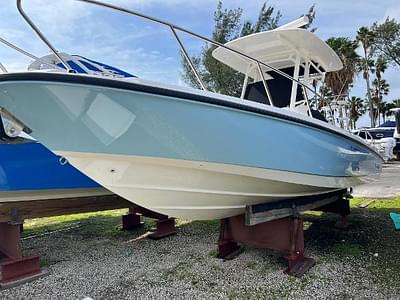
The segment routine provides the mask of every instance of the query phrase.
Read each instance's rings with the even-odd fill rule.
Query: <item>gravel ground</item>
[[[153,241],[145,237],[146,228],[134,231],[129,235],[123,234],[110,237],[99,232],[87,234],[91,224],[85,227],[27,240],[23,242],[26,255],[37,254],[41,256],[42,262],[50,272],[49,276],[27,284],[0,292],[0,299],[92,299],[278,299],[400,299],[400,232],[395,232],[392,225],[386,215],[386,211],[364,211],[356,209],[350,220],[352,225],[345,231],[333,228],[336,217],[329,215],[319,218],[312,216],[307,217],[305,237],[307,254],[317,260],[317,265],[301,279],[283,275],[285,262],[280,255],[266,250],[248,248],[238,257],[228,262],[215,258],[215,242],[218,237],[218,222],[194,222],[180,225],[178,234],[163,240]],[[119,221],[115,217],[115,228]]]

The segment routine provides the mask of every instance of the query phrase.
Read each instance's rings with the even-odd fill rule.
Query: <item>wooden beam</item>
[[[103,196],[80,197],[48,200],[40,200],[28,201],[14,202],[0,203],[0,222],[15,222],[15,217],[20,220],[36,218],[70,214],[91,212],[134,207],[136,206],[132,203],[116,195],[105,195]]]

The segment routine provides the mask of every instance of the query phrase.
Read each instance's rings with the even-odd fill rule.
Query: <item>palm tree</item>
[[[376,90],[375,90],[377,98],[374,100],[377,100],[377,103],[375,103],[375,107],[377,108],[377,113],[375,116],[377,115],[379,119],[379,123],[380,125],[380,120],[381,108],[385,109],[384,108],[384,105],[382,101],[382,97],[381,92],[383,91],[384,93],[384,88],[381,88],[382,78],[382,73],[384,73],[387,68],[388,67],[387,62],[382,56],[378,57],[374,64],[374,68],[370,70],[376,74],[376,81],[377,79],[376,86]]]
[[[394,99],[396,100],[392,100],[392,102],[388,103],[386,103],[386,116],[389,117],[394,114],[393,113],[391,110],[393,108],[400,108],[400,99]]]
[[[357,32],[356,40],[360,43],[363,49],[364,57],[361,64],[361,68],[363,72],[363,76],[366,82],[367,88],[367,94],[369,105],[370,116],[371,122],[371,127],[375,127],[375,120],[373,114],[373,102],[371,93],[369,76],[370,68],[370,58],[371,54],[369,50],[371,48],[374,36],[372,31],[371,31],[366,27],[361,27]]]
[[[396,99],[392,101],[392,104],[395,106],[392,108],[400,108],[400,99]]]
[[[343,68],[339,71],[327,73],[323,85],[324,95],[331,94],[330,100],[338,100],[343,98],[347,98],[347,96],[351,87],[357,72],[357,68],[359,57],[356,51],[358,46],[357,42],[345,37],[332,37],[325,42],[334,50],[341,60],[343,64]],[[340,126],[344,127],[342,115],[343,112],[340,108],[339,112]],[[321,99],[322,103],[327,99]],[[327,101],[328,106],[330,101]]]
[[[330,38],[326,41],[329,46],[334,50],[341,60],[343,64],[343,68],[339,71],[327,73],[325,79],[325,83],[328,88],[333,92],[333,94],[339,97],[342,95],[347,95],[357,73],[357,65],[359,61],[359,57],[356,51],[358,46],[357,42],[345,37],[334,37]]]
[[[383,74],[386,70],[388,66],[388,64],[386,60],[382,57],[380,55],[375,62],[374,67],[375,68],[371,70],[374,72],[375,72],[376,76],[377,79],[381,80],[382,76],[382,72]]]
[[[347,107],[349,111],[349,120],[351,129],[356,129],[356,123],[359,118],[365,113],[365,107],[364,102],[361,98],[353,96],[348,100],[348,102]]]
[[[384,124],[386,121],[386,117],[388,117],[392,114],[390,110],[390,109],[394,108],[394,104],[393,103],[383,102],[383,101],[379,103],[379,113],[380,111],[379,120],[379,125],[380,123],[380,115],[382,115],[382,118]]]
[[[372,97],[373,103],[373,116],[375,124],[378,117],[379,119],[379,124],[380,122],[380,110],[382,107],[383,100],[383,96],[388,95],[389,93],[389,84],[384,79],[380,79],[376,78],[372,83],[373,87]]]

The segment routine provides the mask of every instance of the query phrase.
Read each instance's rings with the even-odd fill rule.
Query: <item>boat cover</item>
[[[120,69],[79,55],[71,55],[64,53],[58,53],[62,58],[68,65],[72,69],[76,72],[80,74],[86,74],[95,75],[116,77],[123,78],[131,78],[136,76]],[[50,54],[43,57],[35,61],[29,65],[28,70],[47,70],[53,68],[53,69],[57,68],[65,70],[65,68],[63,64],[59,62],[58,58],[54,54]]]

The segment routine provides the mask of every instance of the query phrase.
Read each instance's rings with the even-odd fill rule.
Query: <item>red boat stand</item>
[[[21,228],[21,224],[5,223],[0,223],[0,287],[1,289],[12,287],[29,281],[34,280],[47,274],[48,272],[41,270],[40,265],[39,256],[32,256],[24,257],[22,256],[20,236]]]
[[[241,246],[237,243],[240,243],[258,248],[265,248],[287,252],[288,268],[284,271],[290,275],[299,277],[308,271],[316,262],[312,259],[304,256],[304,248],[303,219],[296,217],[288,217],[262,223],[252,226],[245,226],[245,214],[221,220],[220,236],[218,242],[218,257],[226,259],[231,259],[241,251]]]
[[[129,212],[122,216],[122,230],[131,230],[135,229],[144,225],[144,223],[142,220],[142,215],[138,213],[135,209],[136,208],[129,208]]]
[[[159,219],[156,224],[156,227],[151,230],[153,231],[148,237],[151,239],[158,240],[169,236],[174,235],[177,233],[175,226],[175,219],[173,218],[168,218],[168,217],[163,219]]]
[[[161,239],[172,235],[176,234],[175,219],[149,210],[142,207],[137,206],[137,207],[130,208],[127,214],[123,215],[122,222],[122,230],[131,230],[143,225],[142,216],[144,216],[155,219],[158,219],[155,228],[152,228],[152,233],[148,237],[155,240]]]

